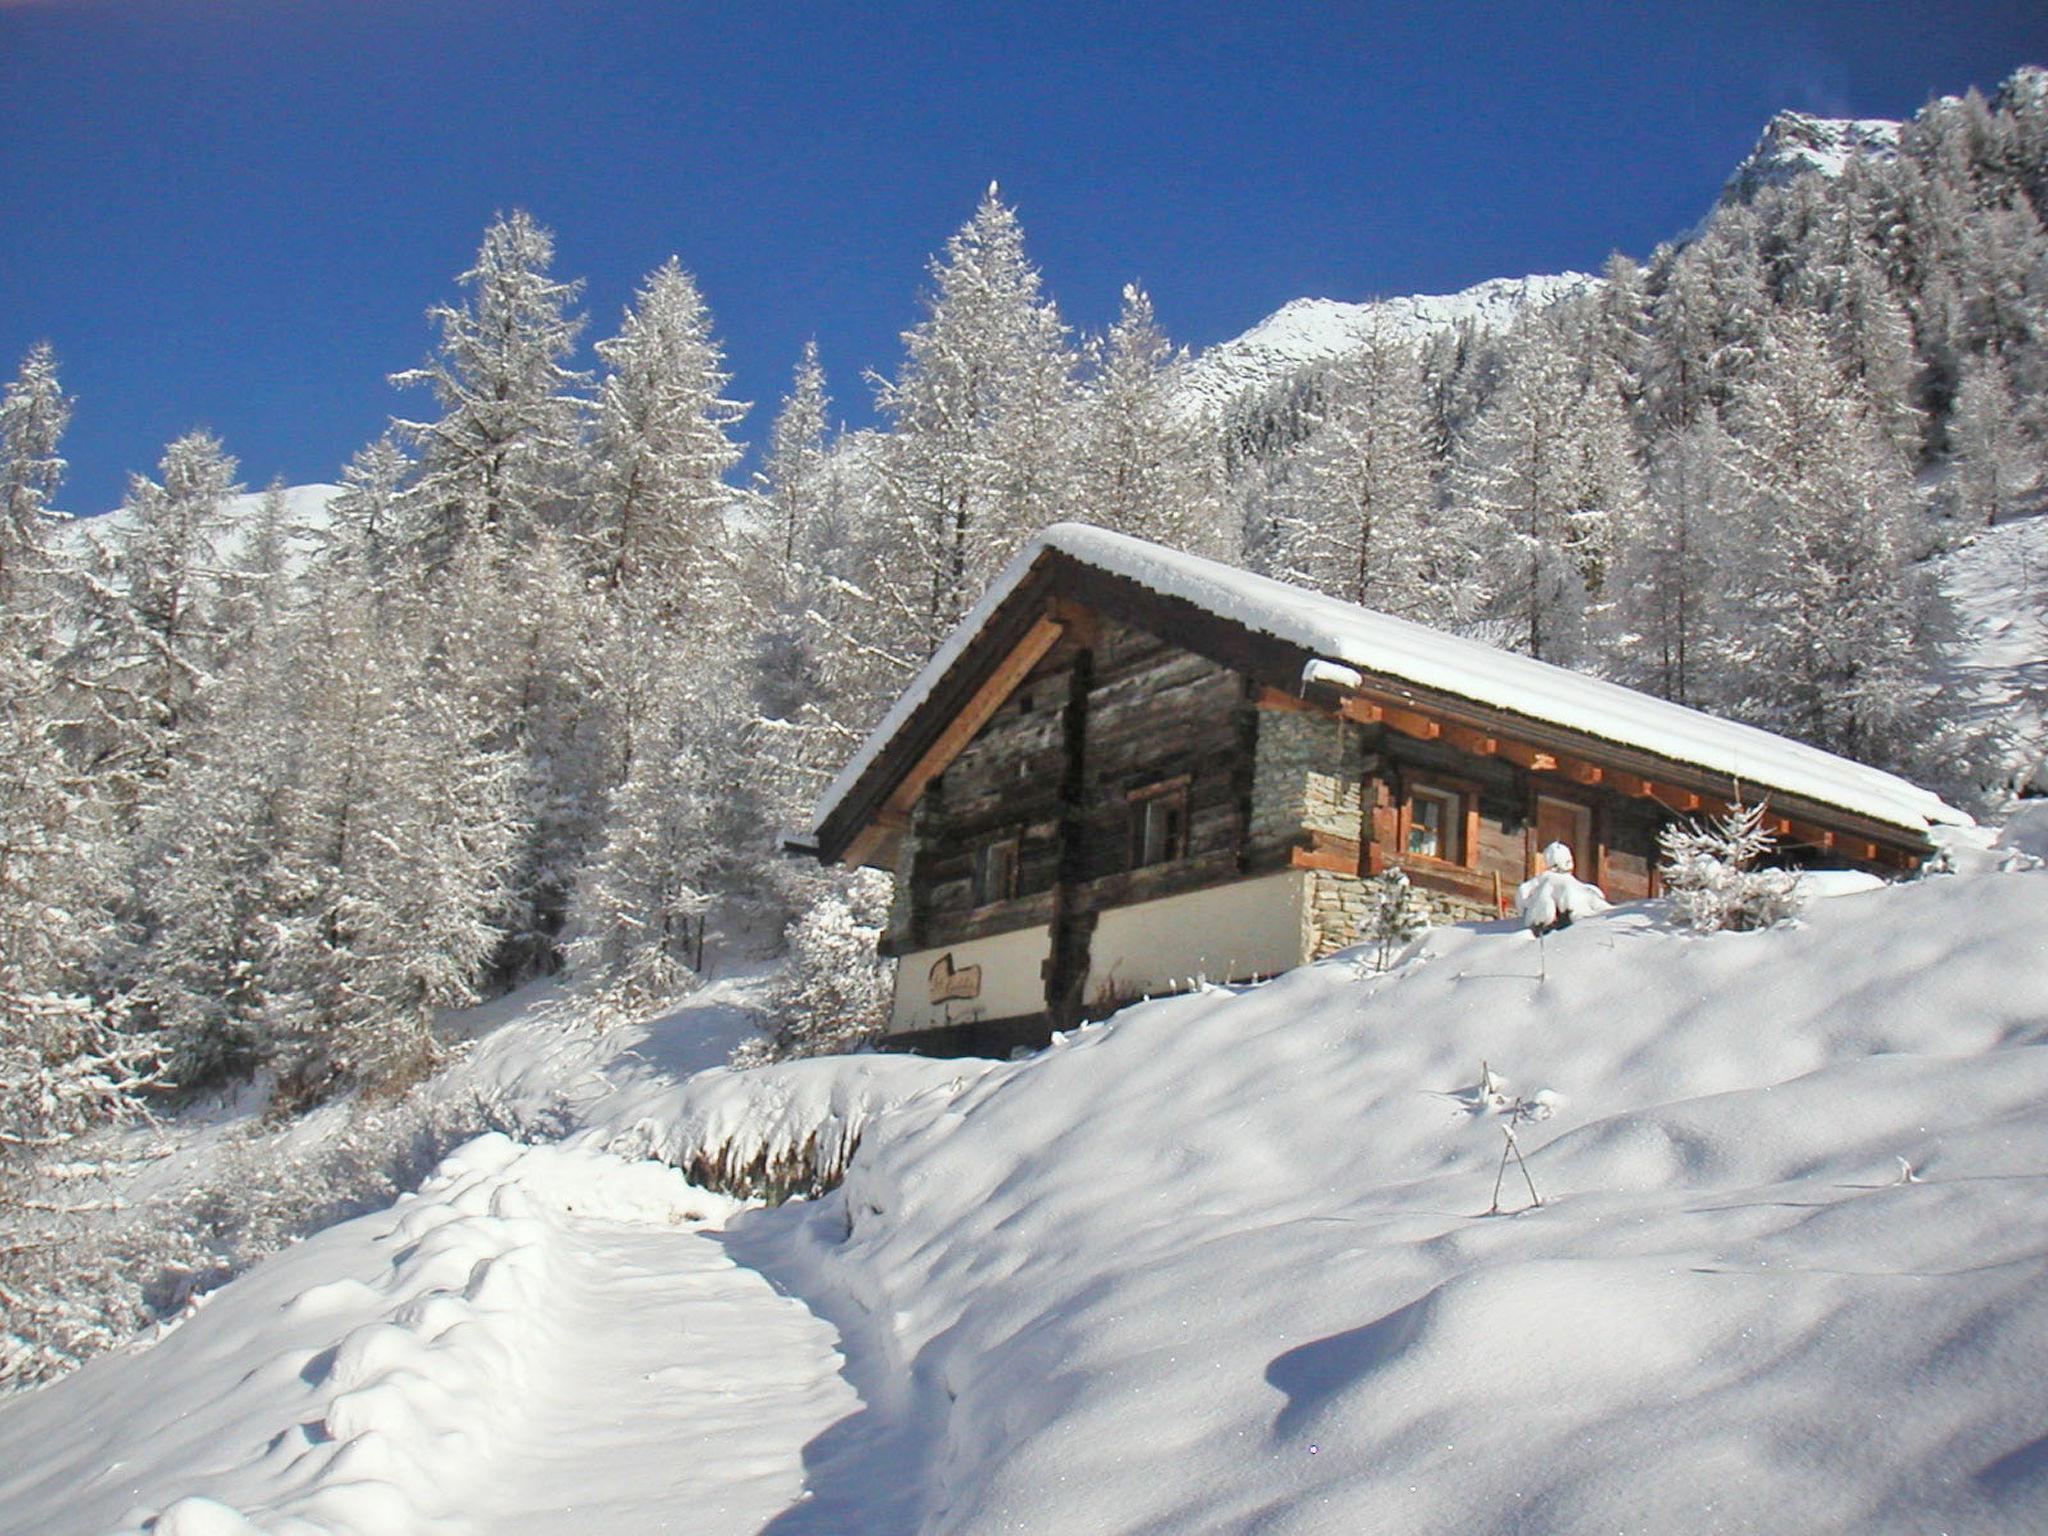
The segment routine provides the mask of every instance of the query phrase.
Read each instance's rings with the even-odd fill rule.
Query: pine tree
[[[1372,971],[1385,971],[1399,949],[1431,927],[1426,906],[1402,870],[1395,866],[1362,882],[1366,905],[1357,930],[1358,939],[1373,947]]]

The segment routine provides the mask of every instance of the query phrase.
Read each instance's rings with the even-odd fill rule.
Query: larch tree
[[[878,628],[892,637],[907,668],[931,654],[1000,567],[1033,533],[1064,515],[1070,505],[1068,475],[1075,359],[1064,326],[1025,253],[1021,224],[992,184],[973,216],[931,264],[925,319],[904,335],[906,356],[894,380],[880,381],[877,404],[892,423],[878,466],[896,546],[874,573]]]
[[[1208,441],[1200,420],[1179,404],[1174,397],[1187,360],[1158,326],[1149,294],[1133,283],[1123,288],[1119,317],[1104,338],[1090,348],[1095,367],[1080,397],[1074,497],[1074,514],[1090,523],[1195,553],[1214,554],[1220,522]]]
[[[1365,606],[1406,617],[1454,622],[1467,616],[1458,610],[1462,554],[1446,531],[1435,526],[1419,354],[1405,340],[1380,327],[1368,332],[1357,349],[1324,374],[1321,406],[1310,435],[1293,450],[1293,474],[1280,490],[1274,563],[1282,576]]]
[[[595,474],[589,499],[587,537],[593,571],[608,589],[661,586],[662,602],[678,612],[715,606],[724,513],[733,498],[725,477],[742,453],[729,434],[748,408],[724,395],[729,379],[705,303],[690,275],[673,256],[644,281],[616,336],[596,345],[606,369],[598,394],[594,448]]]
[[[1471,517],[1484,616],[1496,623],[1504,642],[1534,657],[1570,665],[1584,654],[1588,600],[1602,577],[1610,531],[1609,504],[1593,470],[1606,467],[1613,456],[1602,443],[1611,422],[1592,402],[1554,328],[1540,317],[1518,327],[1507,377],[1473,423],[1452,470],[1448,500]]]
[[[58,516],[50,505],[68,465],[58,452],[75,404],[60,387],[54,350],[45,342],[32,348],[0,398],[0,518],[0,611],[14,613],[22,584],[45,580],[46,528]]]
[[[587,376],[568,367],[584,322],[572,310],[583,284],[553,278],[554,236],[521,209],[490,224],[474,264],[457,279],[469,293],[464,303],[435,305],[427,314],[441,335],[434,355],[424,366],[392,375],[395,386],[430,388],[442,414],[432,421],[399,421],[396,429],[418,447],[419,471],[408,494],[408,523],[423,562],[436,570],[446,565],[464,543],[483,536],[517,549],[540,527],[559,525],[578,486]]]
[[[1901,765],[1942,713],[1932,672],[1931,646],[1943,637],[1945,606],[1924,559],[1934,540],[1915,498],[1906,465],[1852,385],[1841,379],[1815,322],[1787,312],[1778,319],[1756,370],[1731,407],[1734,465],[1743,485],[1741,566],[1731,571],[1730,589],[1742,605],[1746,644],[1755,658],[1743,711],[1771,727],[1859,760]]]

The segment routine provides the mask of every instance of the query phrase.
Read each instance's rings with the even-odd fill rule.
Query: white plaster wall
[[[1091,1007],[1107,994],[1129,997],[1181,989],[1194,977],[1218,983],[1276,973],[1303,964],[1308,957],[1307,914],[1308,871],[1289,870],[1247,881],[1102,912],[1093,936],[1086,996]]]
[[[1042,1012],[1045,1006],[1043,965],[1050,953],[1050,930],[1045,925],[944,947],[919,951],[899,957],[889,1031],[895,1033],[986,1019],[1000,1019]],[[973,966],[981,967],[979,995],[938,1005],[929,1000],[929,975],[933,963],[950,953],[956,973]]]

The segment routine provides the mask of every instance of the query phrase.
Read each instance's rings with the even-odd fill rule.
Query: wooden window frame
[[[1439,773],[1403,773],[1398,783],[1398,813],[1392,862],[1424,869],[1477,871],[1479,844],[1479,785]],[[1418,793],[1448,802],[1450,814],[1444,831],[1456,839],[1452,857],[1409,852],[1415,799]]]
[[[974,875],[977,907],[986,907],[1016,899],[1019,892],[1021,869],[1021,835],[1014,830],[997,836],[984,843],[977,852]],[[992,889],[997,882],[991,879],[992,866],[999,856],[1007,859],[1000,890]]]
[[[1188,858],[1190,839],[1189,813],[1191,779],[1187,774],[1146,785],[1128,792],[1129,822],[1126,869],[1135,870],[1179,862]],[[1169,806],[1178,813],[1177,835],[1170,849],[1157,858],[1147,858],[1148,831],[1155,808]]]

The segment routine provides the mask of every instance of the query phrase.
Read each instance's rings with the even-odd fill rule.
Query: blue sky
[[[700,279],[760,437],[805,338],[818,338],[842,417],[873,418],[863,369],[894,370],[931,254],[994,178],[1020,208],[1035,256],[1071,323],[1097,330],[1112,318],[1122,282],[1144,281],[1173,337],[1200,347],[1236,334],[1291,298],[1448,291],[1488,277],[1596,265],[1614,248],[1640,255],[1696,220],[1775,108],[1886,117],[2048,56],[2048,6],[1850,3],[1645,5],[1051,4],[459,0],[0,0],[0,367],[48,338],[78,399],[66,504],[85,512],[114,504],[128,470],[152,468],[164,441],[197,424],[223,434],[249,482],[326,479],[394,413],[431,408],[383,382],[430,347],[423,310],[447,296],[494,210],[523,205],[557,232],[561,273],[589,279],[590,338],[610,332],[637,279],[674,251]]]

